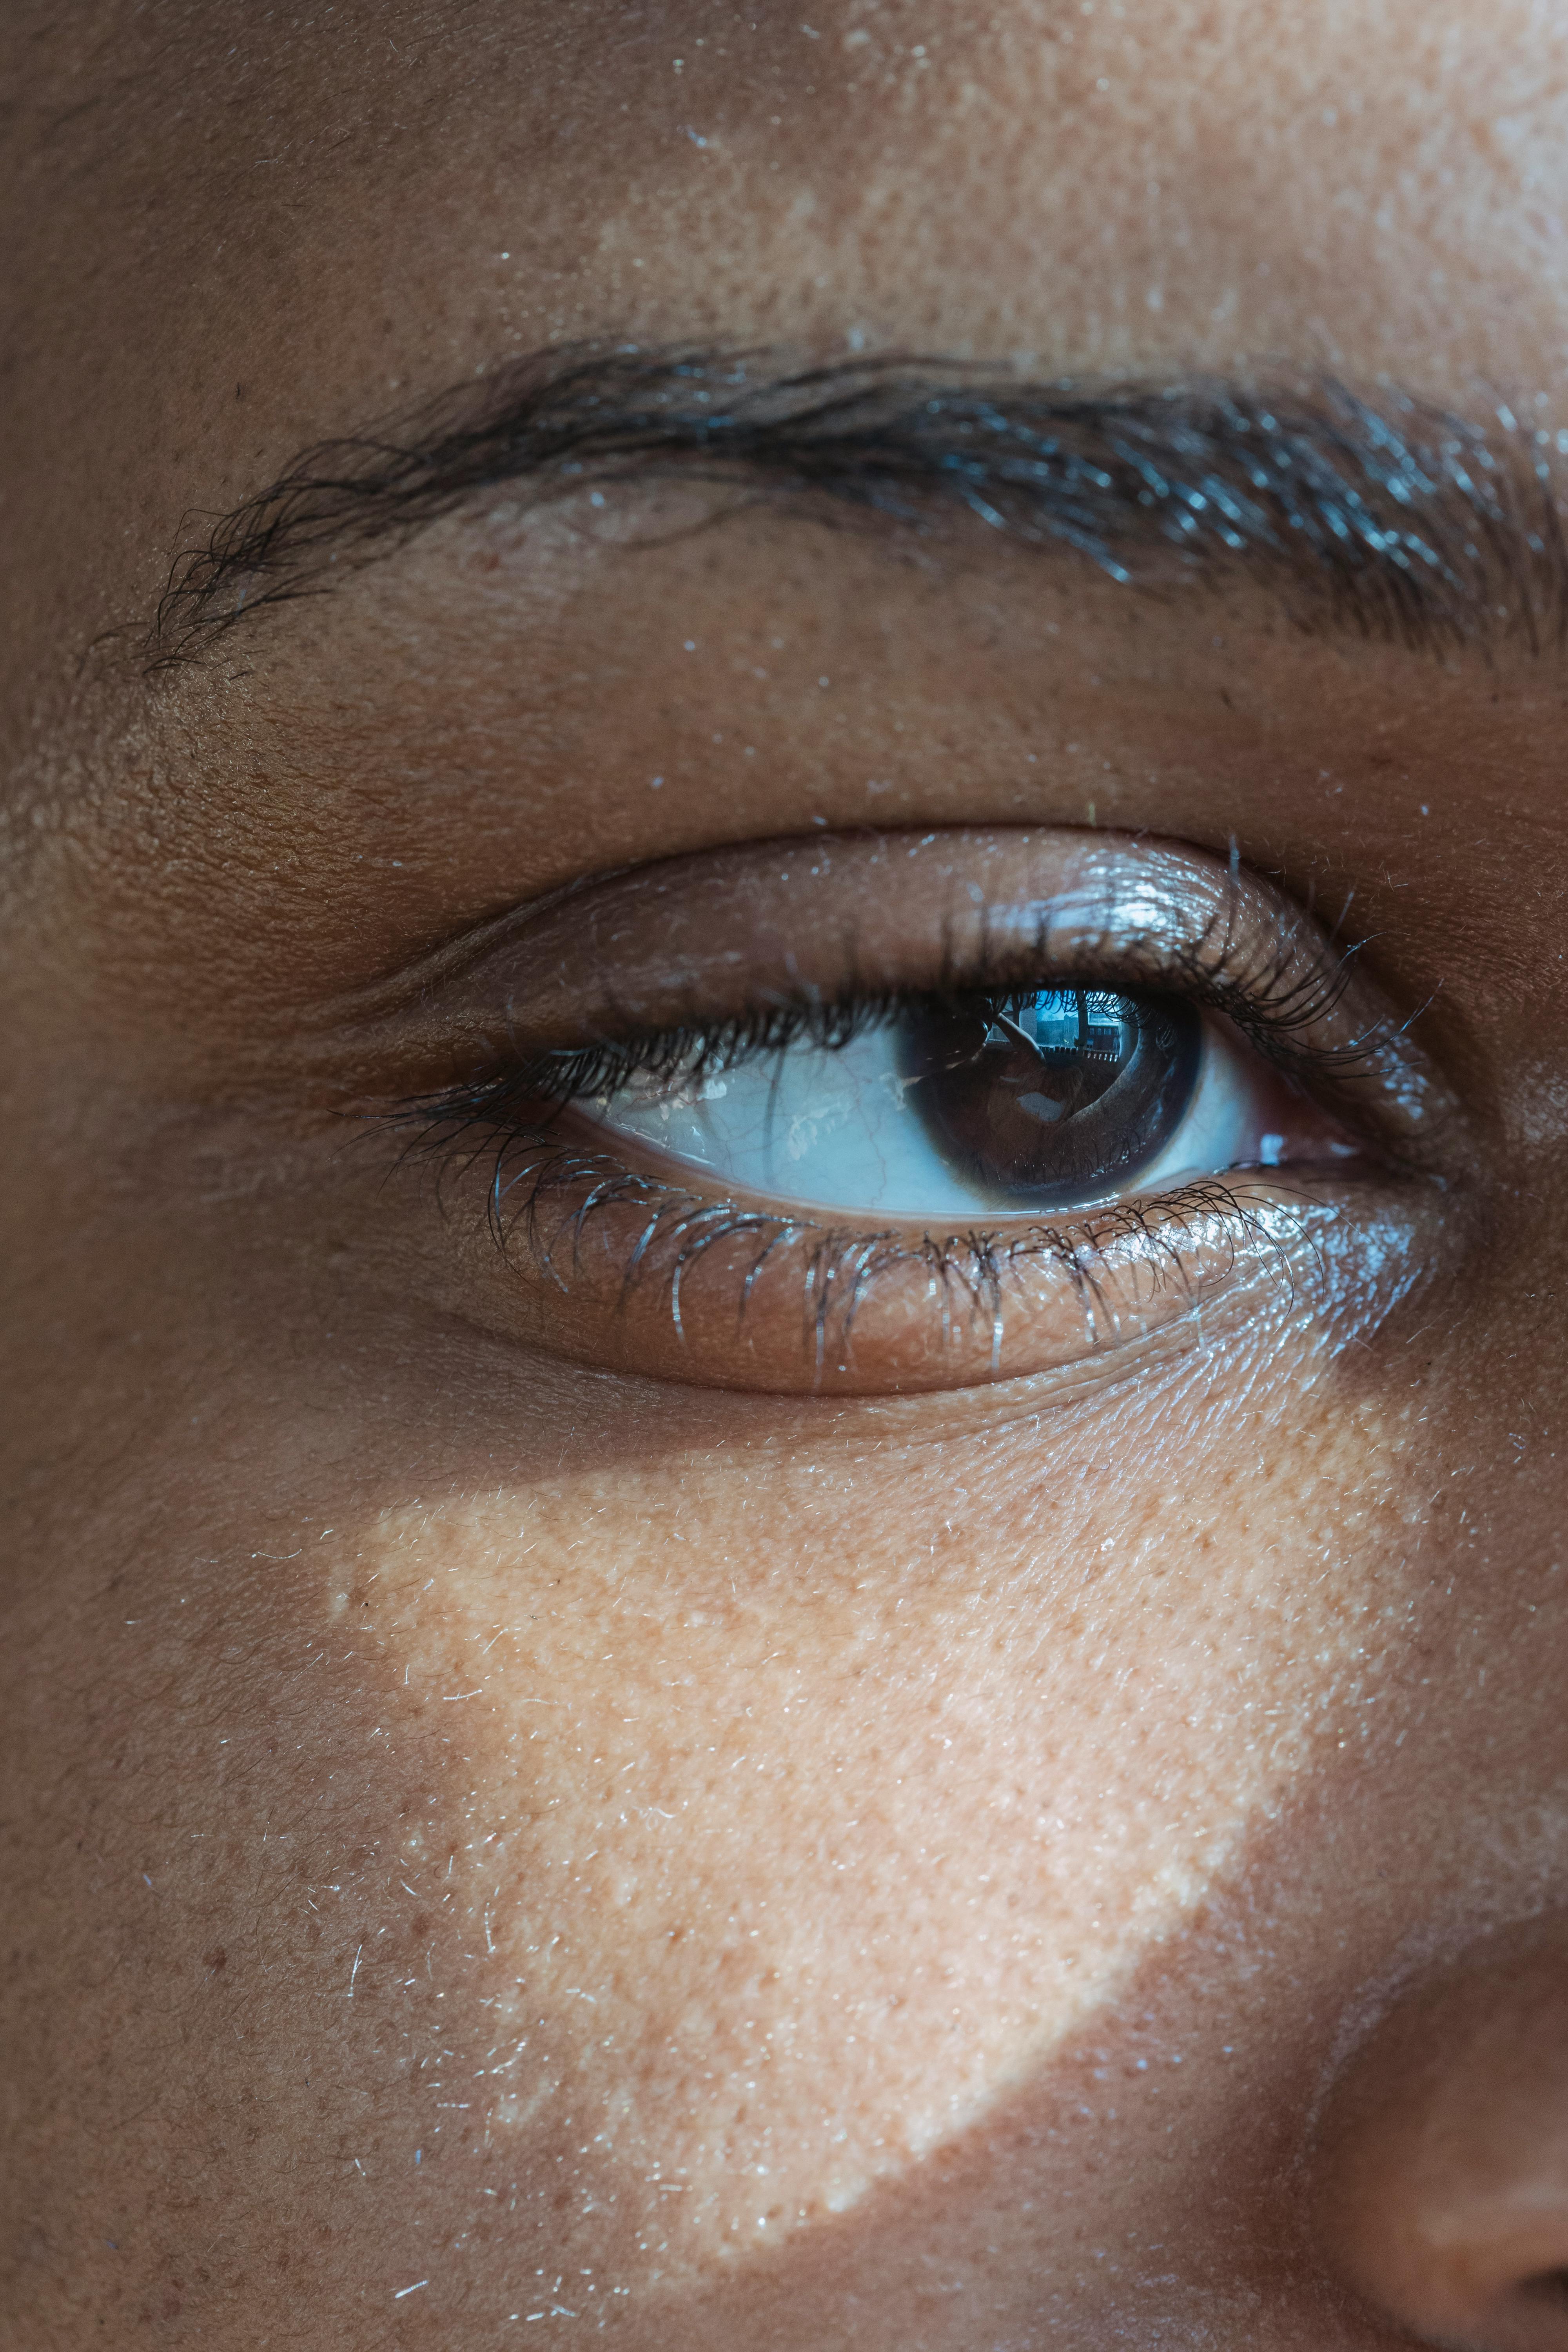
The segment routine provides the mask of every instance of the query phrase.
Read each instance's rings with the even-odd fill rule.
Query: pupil
[[[1201,1022],[1195,1009],[1179,1000],[1059,987],[1003,996],[976,994],[912,1013],[901,1026],[900,1053],[908,1101],[953,1170],[1007,1206],[1073,1206],[1121,1187],[1158,1152],[1174,1131],[1194,1094],[1200,1058]]]

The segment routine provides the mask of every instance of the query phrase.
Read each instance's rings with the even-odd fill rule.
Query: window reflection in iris
[[[1181,1002],[1085,989],[1049,988],[1009,998],[973,999],[911,1014],[900,1027],[900,1047],[909,1102],[957,1175],[1010,1206],[1047,1208],[1069,1205],[1132,1177],[1173,1134],[1195,1091],[1201,1048],[1201,1022],[1194,1008]]]

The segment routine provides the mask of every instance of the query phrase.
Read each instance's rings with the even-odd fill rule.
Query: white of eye
[[[580,1107],[612,1137],[650,1148],[679,1181],[681,1172],[821,1217],[914,1219],[963,1223],[978,1215],[1039,1217],[978,1186],[950,1164],[905,1097],[913,1081],[899,1068],[896,1031],[891,1024],[868,1030],[839,1048],[803,1041],[692,1082],[638,1079]],[[1170,1190],[1181,1181],[1247,1165],[1279,1165],[1287,1139],[1276,1130],[1278,1078],[1223,1023],[1205,1020],[1196,1080],[1186,1109],[1163,1149],[1131,1178],[1086,1192],[1081,1205]],[[1059,1106],[1042,1096],[1037,1116],[1054,1117]]]

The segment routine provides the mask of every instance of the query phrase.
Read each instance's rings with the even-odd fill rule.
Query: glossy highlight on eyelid
[[[1420,1218],[1407,1173],[1425,1151],[1445,1094],[1399,1023],[1303,912],[1257,877],[1193,849],[1096,835],[1018,829],[744,845],[613,877],[490,927],[419,980],[401,1025],[429,1067],[444,1049],[466,1074],[384,1112],[407,1159],[437,1166],[443,1188],[482,1186],[482,1212],[530,1331],[572,1356],[673,1379],[744,1387],[866,1391],[959,1386],[1097,1355],[1109,1360],[1226,1295],[1299,1298],[1347,1274],[1359,1203],[1378,1201],[1386,1275],[1389,1232]],[[1169,1189],[1037,1216],[887,1217],[760,1196],[580,1118],[573,1104],[639,1071],[701,1070],[743,1049],[779,1052],[805,1034],[843,1043],[900,1004],[965,988],[1016,984],[1131,985],[1185,998],[1270,1064],[1300,1108],[1300,1133],[1288,1153],[1262,1152],[1251,1169],[1190,1171]]]

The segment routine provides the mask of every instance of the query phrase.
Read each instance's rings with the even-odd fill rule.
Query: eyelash
[[[414,1148],[460,1150],[477,1130],[486,1129],[503,1144],[542,1140],[542,1107],[552,1116],[572,1103],[613,1094],[639,1077],[658,1085],[700,1083],[707,1076],[805,1044],[837,1050],[906,1013],[948,1009],[963,998],[985,997],[1007,1009],[1027,993],[1047,985],[1133,988],[1144,994],[1181,995],[1201,1009],[1221,1014],[1267,1059],[1303,1085],[1330,1088],[1364,1067],[1393,1033],[1385,1026],[1344,1044],[1320,1045],[1307,1034],[1330,1016],[1349,982],[1353,947],[1290,981],[1295,941],[1287,937],[1268,961],[1248,968],[1216,925],[1180,952],[1146,940],[1084,943],[1064,965],[1060,956],[1010,954],[1005,970],[980,967],[963,975],[949,972],[937,987],[863,989],[851,983],[835,996],[784,998],[712,1022],[695,1021],[533,1053],[493,1077],[402,1100],[387,1115],[395,1127],[415,1131]]]

